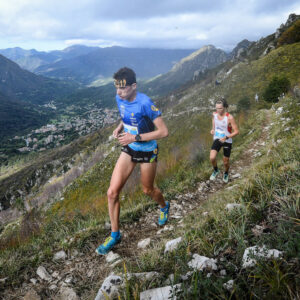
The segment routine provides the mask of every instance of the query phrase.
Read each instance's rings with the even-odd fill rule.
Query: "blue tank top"
[[[155,127],[152,121],[161,115],[161,112],[157,109],[151,100],[147,95],[137,92],[136,98],[132,102],[125,100],[121,99],[117,94],[116,99],[119,110],[124,126],[124,131],[133,134],[133,135],[151,132],[154,131]],[[136,151],[144,151],[146,152],[155,150],[157,147],[157,143],[155,139],[150,141],[134,142],[128,145],[132,149]]]

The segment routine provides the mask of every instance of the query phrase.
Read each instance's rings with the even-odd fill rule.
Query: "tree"
[[[244,97],[240,99],[237,104],[237,110],[238,112],[245,111],[246,111],[250,109],[251,103],[250,99],[248,97]]]
[[[281,93],[285,93],[289,90],[290,86],[290,82],[288,78],[284,76],[280,77],[274,76],[269,84],[265,90],[263,94],[264,101],[276,103],[280,100],[278,98],[283,94]]]

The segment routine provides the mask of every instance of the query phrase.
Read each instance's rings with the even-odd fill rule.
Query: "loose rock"
[[[146,238],[146,239],[139,241],[137,247],[143,249],[144,249],[148,246],[150,245],[151,240],[150,238]]]
[[[193,258],[187,265],[195,270],[203,271],[201,270],[208,269],[217,270],[218,268],[216,264],[217,260],[208,258],[204,256],[201,256],[197,254],[195,254],[194,253]]]
[[[47,281],[51,281],[52,279],[51,275],[49,274],[43,266],[39,266],[36,272],[38,276],[42,279]]]
[[[65,251],[62,250],[58,252],[54,255],[53,259],[54,261],[65,260],[67,257],[67,253],[66,255]]]
[[[175,295],[177,294],[175,293],[181,290],[181,286],[182,285],[178,284],[173,286],[168,286],[160,288],[153,289],[147,290],[143,292],[140,293],[140,300],[159,300],[176,299]]]
[[[106,300],[107,298],[106,296],[113,299],[113,298],[118,296],[118,291],[121,286],[122,288],[123,283],[123,279],[119,276],[115,275],[110,275],[105,279],[96,296],[95,300]]]
[[[165,254],[172,251],[176,250],[178,248],[179,244],[182,240],[182,237],[180,237],[178,238],[167,242],[165,246],[165,250],[164,252]]]
[[[107,263],[111,263],[119,259],[120,259],[120,255],[116,254],[118,253],[113,253],[113,251],[110,251],[106,256],[106,261]]]

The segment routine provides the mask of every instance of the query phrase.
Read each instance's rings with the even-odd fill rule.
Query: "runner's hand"
[[[118,138],[119,142],[122,146],[125,146],[135,141],[135,136],[127,132],[126,132],[119,134],[117,138]]]
[[[209,132],[213,135],[214,135],[214,131],[213,129]]]
[[[114,138],[118,138],[119,132],[120,134],[121,129],[119,127],[117,128],[113,131],[113,134]]]
[[[223,143],[226,141],[226,137],[219,139],[220,142]]]

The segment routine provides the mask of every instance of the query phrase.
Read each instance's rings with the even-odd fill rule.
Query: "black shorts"
[[[128,146],[123,146],[121,149],[121,151],[126,153],[130,155],[131,157],[132,162],[141,163],[148,163],[157,162],[158,152],[158,147],[152,151],[146,152],[140,151],[136,151],[132,149],[127,145]]]
[[[225,157],[230,157],[232,145],[232,143],[223,142],[225,143],[223,143],[218,140],[220,139],[216,139],[216,141],[215,139],[212,145],[211,150],[216,150],[218,153],[220,150],[222,146],[223,148],[223,153]]]

